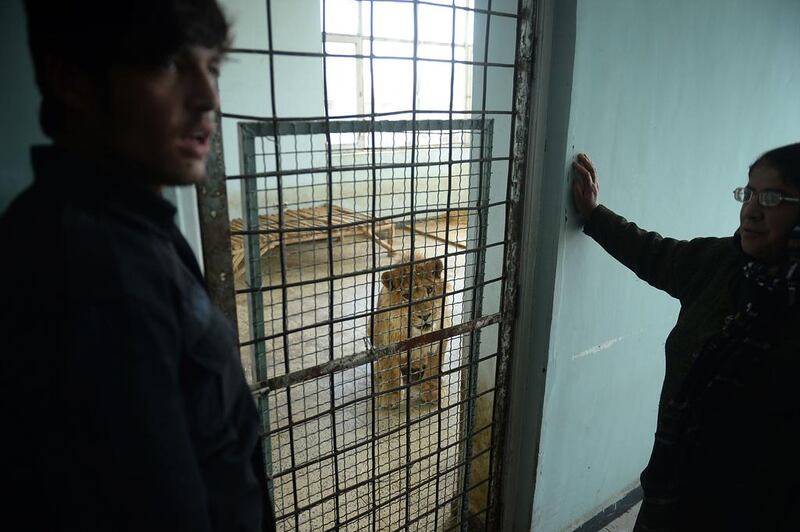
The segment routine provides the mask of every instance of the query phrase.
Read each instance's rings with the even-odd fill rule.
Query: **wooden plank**
[[[405,229],[412,230],[416,233],[440,242],[450,245],[454,246],[460,249],[468,249],[465,245],[457,241],[453,241],[437,235],[436,233],[425,230],[415,227],[413,227],[409,224],[404,224],[403,227]],[[451,234],[456,231],[451,230]]]
[[[329,206],[324,206],[287,210],[283,213],[283,229],[294,230],[284,234],[284,241],[287,245],[327,239],[329,234],[333,238],[340,238],[345,235],[362,235],[372,239],[392,255],[397,251],[393,247],[371,231],[372,220],[368,215],[354,212],[337,205],[330,205],[331,222],[335,225],[356,224],[350,227],[338,228],[332,230],[314,229],[327,226]],[[231,241],[234,269],[238,269],[244,261],[244,235],[233,235]],[[280,242],[280,233],[259,234],[260,255],[264,256],[269,250],[278,246]],[[281,230],[278,215],[259,215],[259,230],[276,231]],[[375,222],[376,231],[388,229],[393,233],[393,225],[391,221],[384,220]],[[231,231],[241,231],[245,229],[242,219],[234,219],[230,221]],[[307,231],[293,231],[307,229]]]

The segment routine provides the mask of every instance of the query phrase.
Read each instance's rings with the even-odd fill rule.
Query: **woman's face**
[[[786,196],[800,198],[800,190],[784,180],[774,168],[766,165],[760,165],[753,168],[750,173],[747,186],[753,193],[751,200],[743,204],[740,213],[740,232],[742,249],[748,255],[764,263],[776,263],[786,256],[788,238],[791,230],[800,220],[800,204],[784,201],[773,207],[764,207],[759,204],[757,194],[765,190],[777,191]]]

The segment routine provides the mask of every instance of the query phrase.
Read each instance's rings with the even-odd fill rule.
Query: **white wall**
[[[219,85],[222,112],[262,117],[268,119],[273,116],[269,56],[264,54],[252,54],[232,53],[223,66]],[[273,67],[275,79],[275,117],[289,117],[322,116],[324,112],[322,58],[276,56]],[[319,53],[322,49],[319,0],[283,0],[272,3],[271,25],[273,29],[273,49]],[[264,50],[269,49],[266,3],[255,0],[225,0],[221,2],[234,27],[233,48]],[[237,123],[240,119],[224,118],[222,124],[223,143],[226,175],[241,175]],[[228,193],[231,217],[241,217],[240,180],[228,181]]]
[[[796,92],[800,82],[800,4],[792,0],[730,1],[576,0],[561,3],[556,13],[554,51],[560,60],[552,65],[546,170],[541,178],[550,185],[552,242],[542,243],[536,251],[557,263],[546,370],[547,377],[531,528],[544,532],[572,529],[614,501],[636,478],[649,457],[663,369],[663,344],[679,310],[675,301],[646,285],[604,253],[600,247],[580,232],[569,198],[570,162],[579,151],[589,152],[600,173],[601,202],[643,226],[677,238],[707,235],[730,235],[737,226],[738,210],[730,191],[746,181],[747,167],[765,149],[799,140],[800,103]],[[520,325],[521,329],[541,330],[542,323]]]

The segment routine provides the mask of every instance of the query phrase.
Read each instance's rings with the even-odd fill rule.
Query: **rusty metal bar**
[[[237,321],[231,248],[229,233],[229,222],[225,170],[220,117],[218,112],[215,119],[216,133],[212,138],[207,166],[207,179],[196,186],[199,218],[204,221],[200,227],[204,266],[207,285],[212,299],[233,324],[236,331]]]
[[[518,11],[516,65],[514,78],[512,128],[510,150],[512,163],[509,167],[507,190],[506,243],[503,261],[506,271],[502,289],[501,312],[503,316],[498,337],[498,358],[495,370],[494,425],[492,433],[492,445],[497,451],[491,458],[489,468],[489,500],[487,516],[487,530],[499,529],[502,518],[502,483],[493,481],[501,478],[505,445],[507,398],[511,376],[509,372],[513,346],[513,336],[518,292],[519,248],[522,209],[521,202],[528,162],[531,89],[533,82],[533,61],[536,50],[534,28],[536,0],[519,0]]]
[[[324,58],[331,57],[335,58],[339,57],[361,59],[368,59],[370,56],[366,54],[345,54],[318,52],[288,51],[284,50],[255,49],[243,48],[233,48],[227,53],[236,53],[275,56],[290,56],[299,57]],[[398,60],[403,60],[417,62],[451,63],[451,59],[444,59],[428,57],[417,57],[382,55],[375,55],[374,57],[379,59]],[[479,62],[464,60],[453,60],[454,63],[472,66],[478,66],[502,68],[514,68],[514,64],[510,63],[488,62]]]
[[[311,379],[323,376],[330,372],[334,372],[352,368],[372,362],[380,358],[411,349],[415,347],[447,338],[499,323],[502,317],[500,313],[490,315],[402,341],[391,345],[378,348],[373,348],[347,356],[338,358],[310,368],[306,368],[268,379],[255,384],[251,389],[255,394],[265,394],[272,390],[287,387]]]
[[[409,262],[399,262],[395,264],[387,266],[377,267],[373,270],[369,269],[356,270],[350,273],[337,274],[332,277],[333,280],[340,280],[378,272],[387,271],[397,266],[405,266],[417,263],[414,261]],[[505,241],[499,241],[485,245],[481,248],[472,248],[465,250],[449,253],[450,257],[475,253],[481,249],[488,249],[505,245]],[[306,286],[329,281],[331,278],[327,276],[303,281],[298,281],[291,283],[287,283],[286,288]],[[281,285],[270,285],[266,287],[238,289],[235,294],[246,294],[254,292],[263,292],[281,289]],[[433,258],[443,258],[444,255],[430,257]],[[452,291],[447,294],[457,293],[460,291]],[[470,290],[474,287],[468,287],[463,290]]]
[[[387,117],[411,114],[411,110],[401,110],[397,111],[391,111],[330,116],[333,125],[343,120],[368,119],[380,117]],[[271,117],[267,117],[260,115],[253,115],[221,112],[221,118],[227,118],[261,122],[264,121],[273,121]],[[324,117],[310,117],[275,117],[274,121],[278,124],[289,122],[301,123],[306,122],[312,122],[324,120]],[[513,110],[487,110],[485,114],[513,116]],[[469,110],[454,110],[454,114],[465,115],[470,115],[481,114],[481,111]],[[423,115],[426,114],[441,114],[443,110],[423,110],[421,109],[416,112]]]
[[[328,414],[328,411],[322,411],[297,420],[288,425],[284,425],[273,429],[269,434],[274,434],[288,430],[294,426],[310,422],[318,419]],[[450,375],[463,370],[471,366],[477,366],[486,361],[497,358],[496,352],[471,362],[443,371],[441,375]],[[343,402],[337,406],[337,409],[343,409],[355,405],[365,399],[354,399],[352,400]],[[473,398],[478,398],[495,389],[492,388],[476,394]],[[382,437],[392,434],[397,430],[401,430],[404,426],[400,426],[395,430],[387,432],[381,434]],[[452,404],[448,408],[457,405],[461,405],[463,400]],[[388,391],[404,389],[405,385]],[[423,379],[423,381],[430,380],[434,377]],[[271,390],[264,393],[271,393]],[[372,399],[373,395],[368,398]]]
[[[269,335],[257,337],[244,342],[240,342],[240,347],[256,344],[260,342],[272,340],[281,337],[311,329],[335,323],[340,323],[370,316],[372,313],[361,313],[342,317],[323,320],[307,325]],[[450,294],[461,293],[476,289],[475,285],[458,290],[450,292]],[[402,308],[405,304],[388,307],[380,310],[381,313]],[[503,276],[487,281],[482,282],[481,286],[491,283],[501,281]],[[419,299],[416,301],[426,301],[436,299],[436,296],[431,296]]]
[[[324,135],[329,128],[329,133],[370,133],[373,127],[373,120],[367,120],[331,121],[329,116],[326,126],[326,119],[324,115],[320,120],[307,119],[289,123],[281,122],[274,124],[270,121],[262,121],[242,122],[240,126],[245,134],[256,137],[264,136],[289,135],[308,135],[317,134]],[[413,120],[398,120],[375,123],[381,132],[409,132],[413,125]],[[442,119],[417,120],[417,131],[447,131],[449,126],[449,120]],[[460,119],[454,121],[454,130],[481,130],[483,126],[482,121],[477,119]]]

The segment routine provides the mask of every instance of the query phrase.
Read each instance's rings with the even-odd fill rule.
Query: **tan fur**
[[[374,347],[380,347],[425,334],[450,326],[449,315],[441,297],[423,301],[422,300],[445,294],[442,260],[436,259],[416,263],[412,266],[401,266],[382,273],[382,285],[378,300],[377,310],[367,328]],[[440,379],[441,355],[447,350],[447,341],[443,340],[411,349],[411,367],[408,368],[408,351],[381,358],[373,364],[379,407],[392,407],[398,405],[402,398],[401,387],[411,374],[411,384],[423,381],[412,388],[418,388],[420,399],[425,402],[434,402],[438,400],[441,386]],[[412,303],[411,322],[411,333],[409,337],[408,302],[410,290]],[[418,257],[414,260],[424,260]]]

